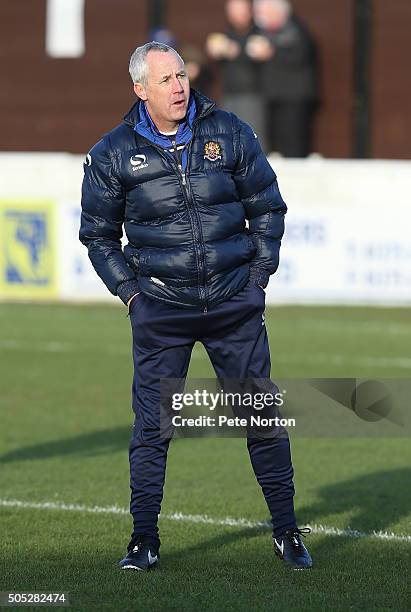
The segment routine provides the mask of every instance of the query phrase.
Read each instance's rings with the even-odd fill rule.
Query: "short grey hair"
[[[292,9],[291,5],[290,0],[265,0],[263,1],[268,1],[270,4],[275,5],[282,12],[287,16],[291,13]],[[256,4],[261,0],[254,0],[255,4]]]
[[[166,53],[173,52],[183,61],[181,57],[175,49],[163,43],[152,41],[135,49],[131,56],[129,64],[129,72],[133,83],[140,83],[147,86],[148,74],[148,68],[146,59],[149,52],[153,50]]]

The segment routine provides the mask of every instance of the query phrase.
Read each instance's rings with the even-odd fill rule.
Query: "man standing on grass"
[[[231,113],[218,110],[212,101],[190,88],[183,61],[175,50],[163,44],[152,42],[136,49],[131,57],[129,68],[138,100],[120,125],[107,134],[92,149],[85,160],[80,241],[87,246],[92,265],[110,291],[128,306],[132,326],[134,368],[133,393],[134,427],[129,449],[131,498],[130,509],[134,524],[127,555],[119,564],[123,569],[148,570],[158,563],[160,542],[157,524],[161,506],[169,440],[159,436],[160,379],[186,379],[192,348],[197,340],[204,344],[219,379],[267,379],[270,375],[269,346],[264,322],[265,296],[264,288],[277,268],[286,207],[278,188],[275,174],[267,161],[251,128]],[[312,561],[301,540],[302,531],[297,528],[293,503],[293,473],[288,435],[270,437],[248,436],[247,445],[252,465],[272,516],[274,549],[277,555],[293,568],[311,567]],[[122,251],[121,242],[123,223],[129,242]]]

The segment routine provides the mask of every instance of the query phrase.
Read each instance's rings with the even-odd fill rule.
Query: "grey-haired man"
[[[134,427],[130,446],[131,508],[134,524],[128,552],[120,564],[121,568],[144,571],[158,565],[160,543],[157,524],[161,506],[169,440],[159,435],[160,379],[186,378],[192,348],[197,340],[204,344],[219,379],[269,379],[270,365],[268,341],[263,318],[265,303],[264,287],[277,268],[286,207],[279,191],[275,175],[262,151],[253,130],[234,115],[217,109],[212,101],[190,88],[182,59],[172,48],[156,43],[150,43],[135,50],[130,62],[130,70],[138,100],[121,124],[109,133],[90,151],[84,175],[80,239],[88,248],[91,261],[110,291],[128,305],[132,327],[134,367],[133,393]],[[297,528],[293,504],[293,473],[288,436],[267,437],[248,437],[247,444],[253,468],[272,516],[275,552],[292,567],[311,567],[311,559],[300,538],[302,531]],[[129,242],[123,251],[120,243],[123,223]]]

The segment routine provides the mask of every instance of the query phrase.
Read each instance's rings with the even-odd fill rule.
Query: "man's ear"
[[[136,95],[137,96],[144,101],[148,100],[147,99],[147,95],[144,86],[140,83],[135,83],[134,86],[134,91]]]

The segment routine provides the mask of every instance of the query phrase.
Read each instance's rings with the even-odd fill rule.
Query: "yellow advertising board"
[[[0,200],[0,296],[5,298],[40,299],[49,299],[57,296],[57,262],[56,239],[55,204],[49,201],[35,200]]]

